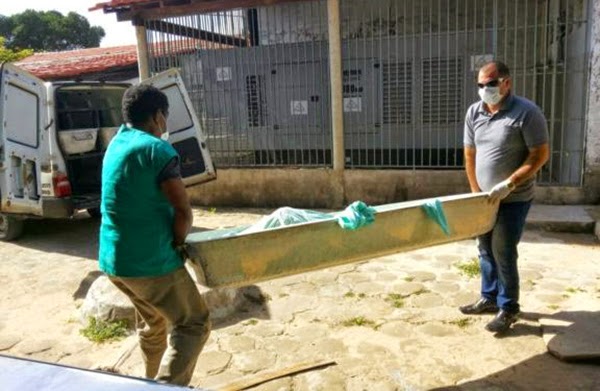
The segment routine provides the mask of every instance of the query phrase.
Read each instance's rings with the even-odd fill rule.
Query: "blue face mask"
[[[503,97],[500,93],[500,87],[492,87],[486,86],[479,89],[478,93],[483,102],[487,104],[492,106],[496,105],[501,101]]]

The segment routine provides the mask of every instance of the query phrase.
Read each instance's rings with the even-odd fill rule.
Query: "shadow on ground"
[[[555,314],[523,313],[520,317],[530,320],[539,320],[543,318],[561,321],[562,323],[551,326],[555,336],[547,341],[547,345],[550,352],[538,355],[480,379],[469,381],[459,385],[440,387],[432,390],[474,391],[485,390],[521,391],[548,390],[564,391],[577,390],[600,390],[600,357],[578,356],[573,347],[577,346],[581,349],[589,350],[586,344],[586,337],[590,344],[598,345],[598,335],[592,335],[600,322],[600,312],[584,311],[563,311]],[[541,334],[541,328],[527,325],[517,325],[501,338],[517,337],[532,333]],[[572,356],[566,357],[556,353],[562,349],[566,349]],[[556,356],[573,361],[561,360]]]
[[[486,390],[509,391],[543,391],[600,390],[600,360],[583,363],[568,363],[559,360],[548,353],[538,355],[483,378],[467,382],[460,385],[440,387],[431,390],[440,391],[475,391]]]
[[[27,220],[25,224],[23,236],[14,242],[16,245],[45,252],[51,252],[97,260],[98,244],[99,220],[87,216],[87,214],[81,214],[76,218],[68,220],[53,220],[49,219],[39,220]]]
[[[100,271],[90,271],[84,278],[80,283],[79,286],[72,296],[74,300],[85,299],[86,295],[94,281],[101,276],[105,274]]]
[[[50,252],[97,260],[98,252],[98,243],[100,220],[98,219],[89,217],[86,213],[82,213],[71,219],[57,219],[25,220],[24,235],[13,243],[16,245],[44,252]],[[194,226],[191,230],[191,233],[207,231],[211,229],[207,228]]]

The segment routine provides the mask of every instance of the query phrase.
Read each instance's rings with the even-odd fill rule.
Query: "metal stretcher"
[[[373,207],[376,211],[374,223],[354,231],[341,229],[335,218],[304,223],[243,234],[244,227],[202,232],[189,235],[186,241],[189,255],[200,282],[209,287],[241,286],[272,279],[359,261],[395,253],[413,250],[474,237],[487,232],[493,227],[499,204],[489,203],[486,193],[478,193],[441,197],[434,200],[440,201],[446,219],[449,232],[445,232],[437,221],[428,216],[424,207],[432,199],[381,205]]]

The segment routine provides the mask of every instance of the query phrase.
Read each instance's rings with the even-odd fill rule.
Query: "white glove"
[[[498,202],[507,197],[510,193],[515,188],[515,184],[509,179],[507,179],[495,185],[488,193],[489,200],[492,202]]]

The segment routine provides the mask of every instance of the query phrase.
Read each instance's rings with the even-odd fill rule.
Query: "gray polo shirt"
[[[464,133],[464,146],[476,148],[476,155],[475,164],[477,181],[482,191],[490,191],[493,186],[509,177],[526,159],[529,152],[528,148],[538,146],[547,143],[549,139],[546,120],[541,110],[532,102],[522,97],[510,95],[505,101],[501,109],[493,115],[486,111],[481,100],[470,106],[466,114]],[[517,187],[503,202],[529,201],[533,199],[534,176]]]

